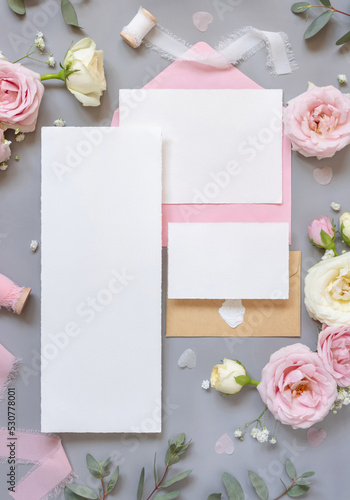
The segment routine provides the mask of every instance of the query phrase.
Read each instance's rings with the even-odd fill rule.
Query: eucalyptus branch
[[[350,17],[350,14],[335,8],[332,4],[330,0],[320,0],[321,4],[316,5],[312,5],[307,2],[300,2],[294,3],[291,7],[292,13],[299,14],[307,12],[312,8],[321,8],[326,10],[312,22],[307,29],[304,34],[304,38],[308,39],[314,36],[322,30],[327,24],[335,13],[344,15]],[[342,45],[350,41],[350,30],[336,42],[336,45]]]

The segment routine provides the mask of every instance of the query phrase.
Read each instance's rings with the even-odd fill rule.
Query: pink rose
[[[324,248],[329,249],[334,248],[334,241],[335,235],[334,231],[333,226],[328,216],[326,216],[314,220],[308,228],[308,234],[311,241],[314,245]]]
[[[346,326],[335,326],[331,327],[324,325],[318,340],[318,354],[328,371],[335,379],[338,385],[338,386],[345,387],[350,386],[350,327]]]
[[[3,130],[1,128],[0,131],[0,163],[1,163],[8,160],[11,155],[10,144],[10,142],[5,143],[5,139]]]
[[[0,60],[0,122],[7,128],[15,129],[19,128],[20,132],[31,132],[35,130],[38,113],[39,108],[44,91],[44,87],[40,80],[40,75],[19,64],[13,64],[7,61]]]
[[[350,142],[350,99],[333,86],[328,86],[324,87],[314,87],[292,100],[284,112],[284,129],[286,134],[292,142],[293,149],[299,152],[306,157],[315,156],[319,159],[332,157],[338,151],[347,146]]]
[[[308,428],[320,421],[328,414],[337,396],[337,384],[333,378],[326,369],[317,353],[313,352],[305,345],[298,343],[283,348],[272,354],[269,362],[262,371],[262,379],[257,388],[262,399],[276,419],[295,428]]]

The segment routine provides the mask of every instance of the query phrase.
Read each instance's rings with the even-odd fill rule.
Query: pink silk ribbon
[[[72,469],[64,450],[60,438],[56,436],[42,434],[36,431],[20,430],[15,430],[14,436],[10,436],[8,429],[0,427],[0,463],[6,463],[9,455],[9,450],[8,446],[11,442],[15,442],[16,464],[33,464],[32,468],[15,486],[15,492],[9,491],[9,495],[16,500],[46,500],[51,496],[57,496],[66,485],[73,480],[74,476]],[[18,369],[19,361],[0,344],[0,402],[4,397],[7,387],[15,377]]]

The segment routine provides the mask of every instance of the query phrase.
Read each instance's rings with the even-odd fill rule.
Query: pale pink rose
[[[9,159],[10,155],[11,157],[10,143],[5,144],[5,140],[4,133],[2,129],[0,129],[0,163],[1,163]]]
[[[40,75],[19,64],[14,64],[0,59],[0,122],[5,128],[18,129],[22,132],[33,132],[35,129],[39,108],[44,91],[44,87],[40,80]]]
[[[284,127],[285,133],[291,141],[294,150],[298,151],[303,155],[307,157],[315,156],[319,159],[332,157],[338,151],[347,146],[350,142],[350,99],[333,86],[319,87],[315,86],[292,100],[284,112]]]
[[[317,218],[308,227],[308,234],[310,239],[315,245],[320,246],[324,248],[326,247],[325,243],[321,240],[321,233],[322,229],[326,234],[328,234],[333,240],[335,236],[333,226],[328,216],[325,217]]]
[[[320,333],[318,341],[318,354],[328,371],[335,379],[338,385],[338,386],[345,387],[350,386],[350,327],[346,326],[331,326],[323,325],[323,329]]]
[[[263,368],[261,381],[257,388],[262,399],[276,419],[285,424],[290,425],[294,428],[308,428],[320,421],[328,414],[337,396],[337,385],[333,377],[329,374],[317,353],[313,352],[305,345],[298,343],[283,348],[272,354],[269,363]]]

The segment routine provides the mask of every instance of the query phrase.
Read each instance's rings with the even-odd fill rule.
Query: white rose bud
[[[344,241],[349,245],[350,245],[350,213],[348,212],[344,212],[340,218],[339,223],[340,221],[341,234]]]
[[[221,393],[232,395],[238,393],[242,389],[243,385],[238,384],[235,379],[235,377],[242,376],[246,376],[246,371],[244,367],[239,362],[228,359],[224,359],[222,364],[215,365],[212,371],[211,376],[211,386]]]
[[[98,106],[100,103],[100,98],[102,94],[106,89],[106,82],[103,64],[103,50],[96,50],[96,45],[94,41],[89,38],[84,38],[69,49],[65,57],[63,65],[65,69],[74,72],[67,77],[66,84],[69,91],[85,106]]]

